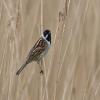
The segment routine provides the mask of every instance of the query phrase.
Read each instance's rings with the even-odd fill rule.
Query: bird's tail
[[[28,63],[26,62],[25,62],[16,73],[16,75],[19,75],[24,68],[25,68]]]

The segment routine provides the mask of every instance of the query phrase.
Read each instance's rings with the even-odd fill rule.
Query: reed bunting
[[[36,61],[39,65],[39,63],[42,59],[44,56],[45,55],[46,55],[51,45],[51,34],[50,30],[47,29],[46,31],[45,29],[41,37],[40,38],[35,44],[30,51],[27,57],[26,56],[26,61],[25,62],[16,73],[16,75],[19,75],[24,68],[25,68],[27,64],[31,63],[32,61]],[[43,70],[41,69],[40,73],[43,73]]]

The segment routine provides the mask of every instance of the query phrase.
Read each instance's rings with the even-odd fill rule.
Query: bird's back
[[[47,42],[44,38],[41,37],[35,44],[30,51],[27,57],[27,61],[29,62],[33,61],[37,61],[41,60],[44,55],[48,52],[49,46]]]

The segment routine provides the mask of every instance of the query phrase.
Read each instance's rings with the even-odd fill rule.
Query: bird
[[[18,70],[16,73],[16,75],[19,75],[26,66],[30,63],[34,61],[36,61],[39,65],[40,62],[43,58],[48,52],[49,49],[51,45],[51,31],[49,29],[45,29],[47,30],[44,30],[42,35],[35,44],[34,46],[33,44],[33,46],[30,50],[27,56],[26,55],[26,60],[25,61],[22,65]],[[41,69],[40,73],[44,74],[43,73],[43,70]]]

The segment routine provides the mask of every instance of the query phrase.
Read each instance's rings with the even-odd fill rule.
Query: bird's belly
[[[46,48],[47,49],[43,52],[37,57],[38,61],[40,61],[48,52],[49,48],[50,47]]]

